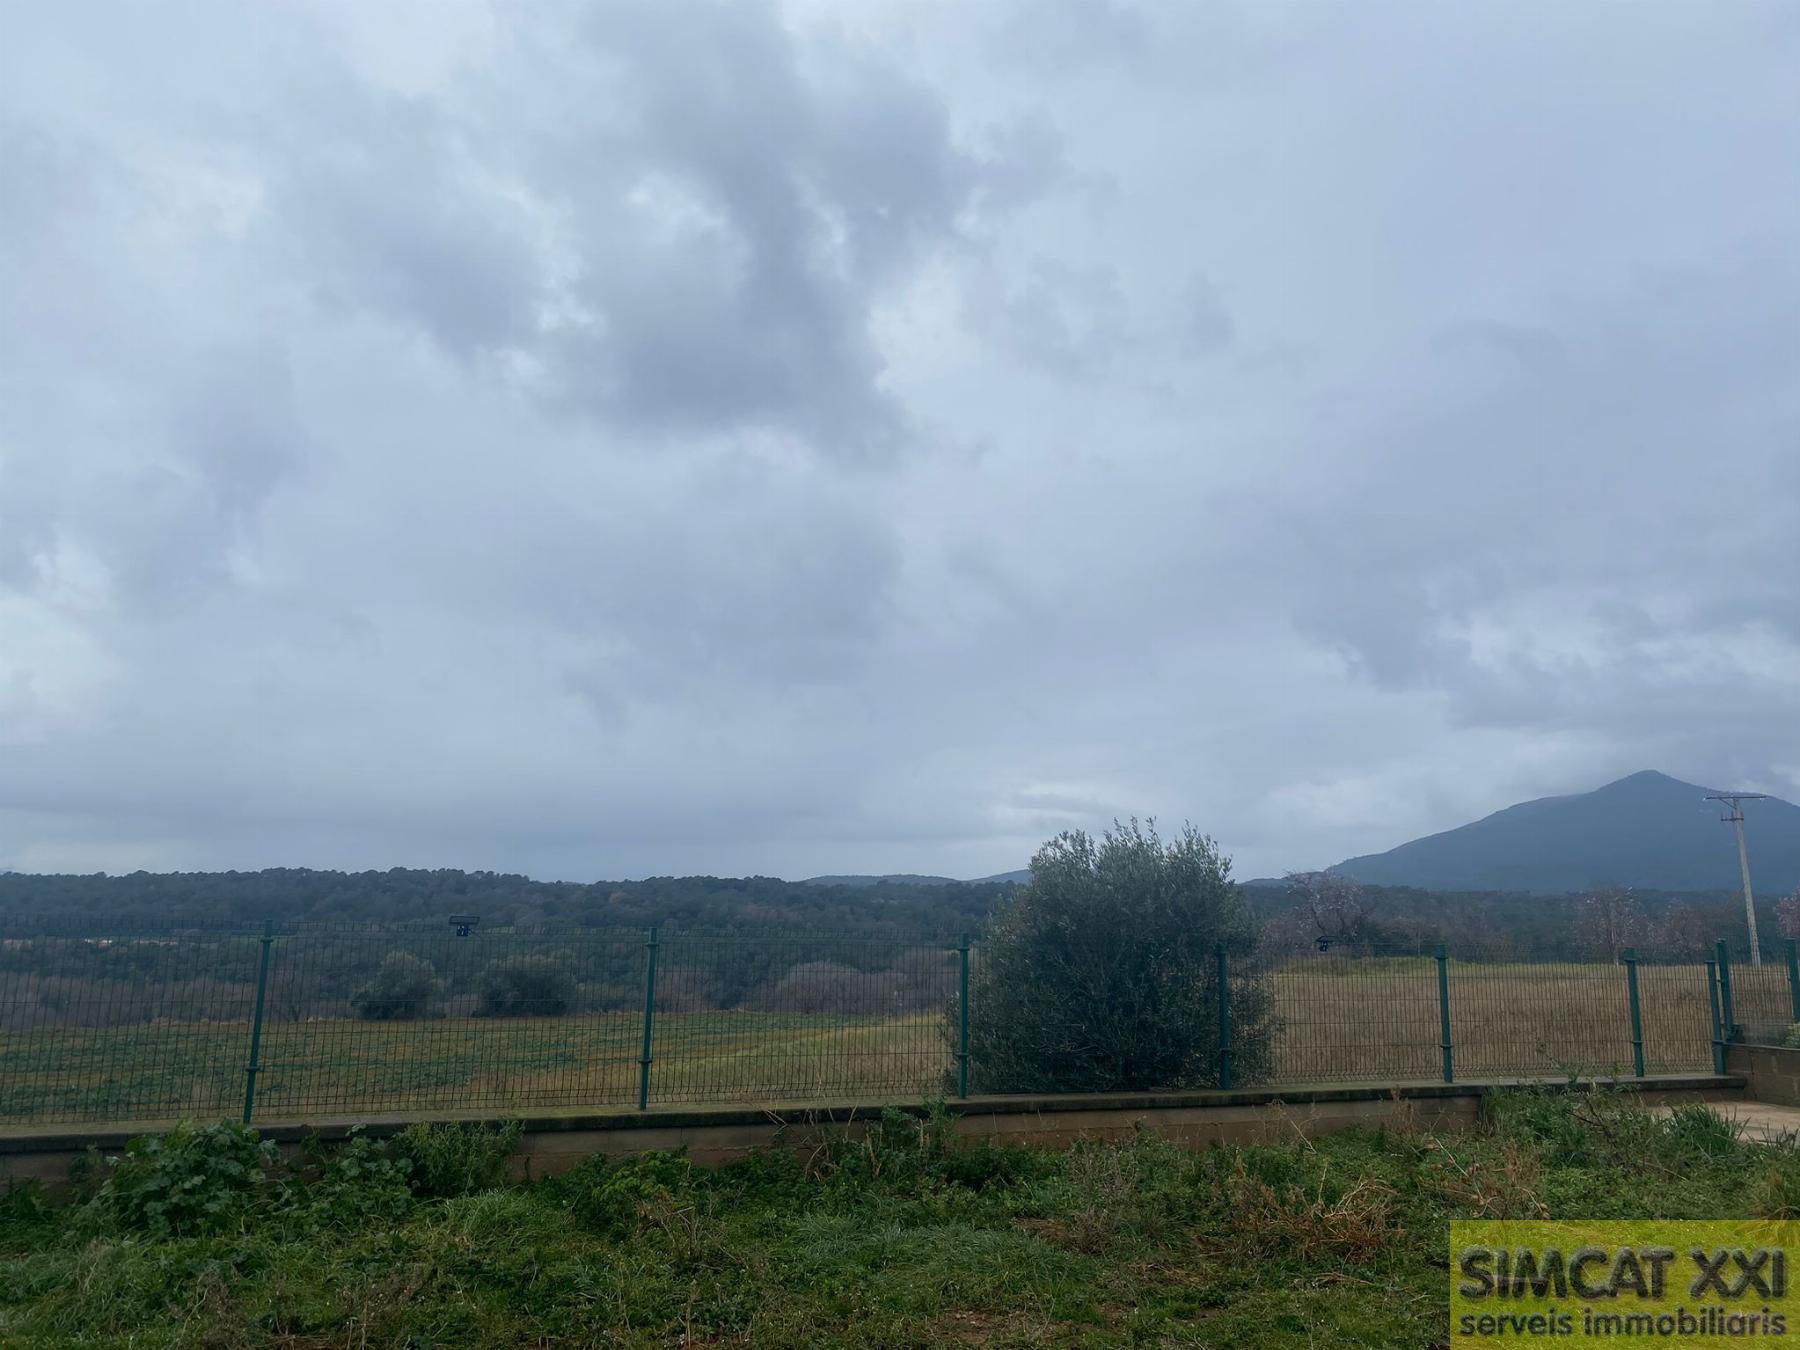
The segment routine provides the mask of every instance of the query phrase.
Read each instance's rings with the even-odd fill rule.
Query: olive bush
[[[1217,947],[1228,955],[1234,1083],[1254,1081],[1268,1066],[1272,1025],[1270,992],[1252,963],[1258,928],[1217,844],[1189,827],[1165,843],[1151,823],[1134,820],[1105,832],[1098,842],[1082,831],[1065,832],[1045,844],[1032,860],[1031,879],[993,919],[972,967],[970,998],[970,1085],[973,1092],[1083,1092],[1204,1087],[1220,1082]]]

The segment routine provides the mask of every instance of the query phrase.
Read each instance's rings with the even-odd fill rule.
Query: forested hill
[[[1586,793],[1522,802],[1464,826],[1403,844],[1384,853],[1347,859],[1332,870],[1367,884],[1445,891],[1573,893],[1608,884],[1674,891],[1738,890],[1739,861],[1730,828],[1720,822],[1720,804],[1706,799],[1711,789],[1646,770]],[[1800,887],[1800,807],[1774,797],[1745,804],[1754,892],[1778,897]]]
[[[248,872],[151,873],[74,875],[0,874],[0,937],[8,930],[53,928],[64,931],[149,931],[168,927],[260,924],[446,922],[452,913],[478,914],[483,925],[634,926],[665,924],[715,931],[773,928],[946,936],[973,930],[1012,888],[1009,884],[942,882],[923,884],[832,885],[767,878],[666,877],[591,884],[537,881],[520,875],[440,869],[397,869],[354,873],[287,868]]]
[[[349,873],[308,869],[272,869],[256,872],[60,875],[0,874],[0,939],[46,931],[85,936],[162,933],[188,928],[248,928],[262,924],[448,924],[451,914],[477,914],[483,927],[648,927],[652,925],[717,933],[801,932],[872,937],[944,938],[981,933],[987,918],[1015,889],[1014,883],[937,881],[826,884],[769,878],[667,877],[590,884],[540,881],[512,874],[413,869]],[[1415,949],[1440,941],[1539,955],[1568,954],[1585,944],[1581,907],[1526,894],[1432,892],[1401,887],[1366,886],[1361,898],[1371,942]],[[1695,950],[1741,929],[1741,902],[1727,890],[1700,894],[1638,893],[1628,917],[1632,940],[1644,947]],[[1286,882],[1248,883],[1245,895],[1277,945],[1305,947],[1315,938],[1317,925]],[[1772,898],[1758,901],[1766,934],[1778,932]]]

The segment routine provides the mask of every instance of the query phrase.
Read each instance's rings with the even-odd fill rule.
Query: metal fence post
[[[1704,962],[1710,1010],[1714,1070],[1715,1074],[1724,1074],[1724,1050],[1716,964],[1714,959],[1709,958]]]
[[[1450,1006],[1447,973],[1447,947],[1441,943],[1436,946],[1435,957],[1437,968],[1442,1060],[1442,1078],[1445,1083],[1454,1083]]]
[[[253,1115],[256,1080],[260,1067],[260,1042],[264,1018],[267,981],[273,938],[273,921],[265,921],[260,942],[260,953],[251,1032],[242,1118],[242,1124],[250,1126]]]
[[[1800,1023],[1800,959],[1797,959],[1797,943],[1792,939],[1785,941],[1784,946],[1789,985],[1792,1020],[1796,1023]]]
[[[658,952],[658,929],[654,926],[649,929],[646,942],[647,958],[638,1099],[638,1110],[647,1110],[652,1053],[656,969]]]
[[[1227,952],[1224,943],[1218,943],[1215,948],[1218,1002],[1219,1064],[1219,1086],[1227,1091],[1233,1087],[1233,1052],[1231,1043]]]
[[[1735,1038],[1736,1026],[1728,949],[1726,942],[1721,939],[1715,945],[1718,973],[1718,983],[1721,1007],[1723,1040],[1728,1043]]]
[[[963,934],[959,946],[959,1047],[957,1055],[958,1065],[958,1097],[966,1100],[969,1090],[969,1035],[970,1017],[969,994],[970,940],[968,934]]]
[[[1636,952],[1634,948],[1625,948],[1621,955],[1626,972],[1631,1037],[1633,1049],[1635,1077],[1645,1078],[1645,1066]]]

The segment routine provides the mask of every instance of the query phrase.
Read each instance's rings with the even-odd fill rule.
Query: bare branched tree
[[[1297,902],[1297,907],[1314,926],[1316,938],[1334,945],[1365,946],[1376,940],[1373,897],[1360,883],[1339,874],[1327,871],[1289,873],[1285,878],[1290,894]]]
[[[1655,941],[1666,953],[1698,960],[1709,949],[1714,936],[1715,920],[1707,910],[1690,902],[1670,906],[1655,927]]]
[[[1641,907],[1632,888],[1608,884],[1576,898],[1578,932],[1583,946],[1589,957],[1617,961],[1624,950],[1637,944],[1643,936],[1645,925]]]

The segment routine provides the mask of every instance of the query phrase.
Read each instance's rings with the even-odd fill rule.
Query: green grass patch
[[[1445,1336],[1446,1226],[1451,1217],[1792,1217],[1800,1205],[1800,1150],[1750,1141],[1705,1107],[1653,1117],[1629,1094],[1522,1091],[1498,1097],[1479,1130],[1442,1136],[1356,1130],[1315,1141],[1182,1152],[1153,1135],[1059,1153],[959,1143],[943,1113],[921,1119],[892,1112],[864,1136],[803,1155],[774,1150],[713,1171],[666,1153],[586,1162],[567,1175],[514,1186],[499,1181],[508,1132],[438,1124],[271,1163],[249,1135],[230,1127],[186,1131],[103,1164],[81,1197],[54,1207],[27,1189],[0,1200],[0,1343],[28,1347],[421,1347],[474,1345],[1033,1346],[1428,1346]]]

